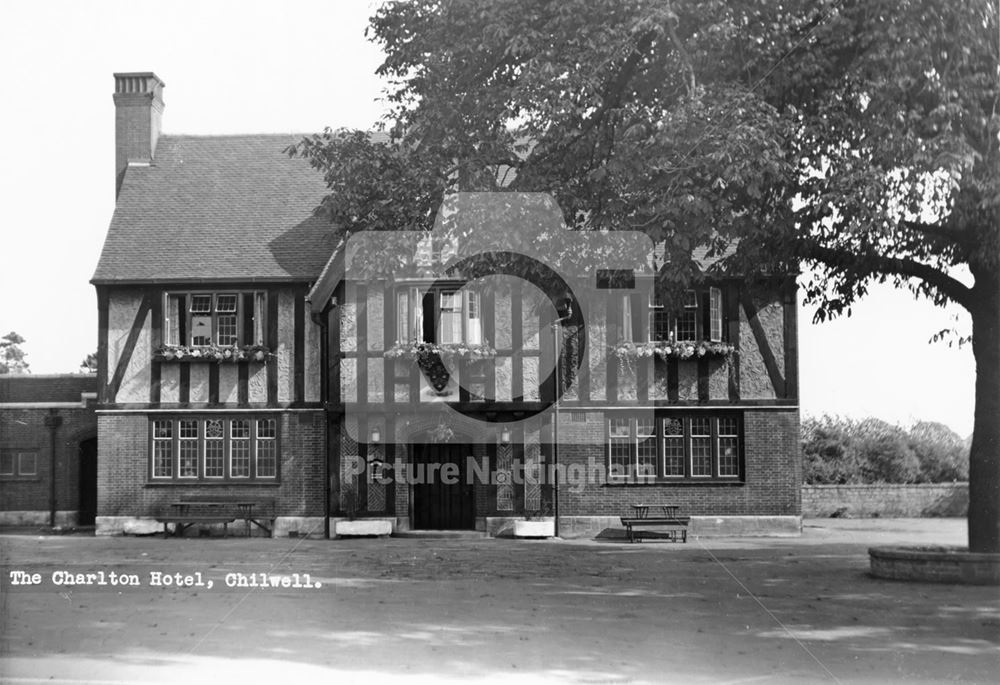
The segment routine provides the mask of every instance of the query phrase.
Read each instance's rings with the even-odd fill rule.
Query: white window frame
[[[17,459],[18,453],[11,451],[3,451],[0,455],[0,476],[9,477],[15,476],[17,471]],[[3,469],[3,465],[6,460],[9,460],[10,471]]]
[[[471,345],[481,344],[483,339],[482,295],[478,290],[457,286],[437,288],[430,292],[434,299],[435,333],[436,342],[440,344],[452,344],[465,343]],[[402,344],[413,342],[429,342],[424,339],[424,325],[423,300],[428,291],[417,287],[396,290],[395,305],[396,329],[396,342]],[[444,341],[442,324],[443,300],[445,296],[454,297],[453,306],[446,311],[455,317],[453,332],[457,332],[457,339]],[[404,331],[410,331],[404,338]]]
[[[709,313],[710,329],[708,339],[713,342],[718,342],[722,340],[723,332],[722,301],[722,292],[720,288],[714,287],[709,287]]]
[[[207,347],[216,346],[227,347],[235,345],[263,345],[265,334],[266,299],[268,293],[260,291],[223,290],[219,291],[196,291],[169,291],[163,294],[163,341],[169,345],[182,345],[188,347]],[[193,327],[195,317],[202,317],[210,319],[209,343],[200,342],[196,345]],[[234,341],[228,337],[224,341],[220,337],[220,321],[224,317],[235,317],[236,332]],[[194,297],[211,297],[211,303],[208,312],[193,311]],[[236,303],[235,311],[220,310],[220,298],[235,297]],[[251,340],[246,339],[245,328],[248,317],[252,317],[253,327]],[[245,304],[245,295],[253,295],[253,305],[249,312]],[[181,340],[182,317],[185,340]],[[183,300],[184,307],[179,306]]]
[[[279,482],[281,467],[281,424],[276,416],[258,415],[180,415],[180,416],[150,418],[150,432],[148,474],[151,482],[180,484],[198,482],[264,483]],[[223,424],[223,475],[206,475],[207,453],[207,442],[217,442],[217,438],[207,439],[207,421],[221,420]],[[180,476],[181,442],[197,444],[196,475]],[[234,446],[236,442],[247,445],[247,475],[233,475]],[[262,441],[273,445],[274,459],[273,474],[261,475],[260,462]],[[157,444],[168,444],[169,464],[169,475],[162,474],[158,475],[156,470]],[[180,437],[180,421],[195,421],[197,437]],[[232,424],[236,421],[247,421],[247,438],[234,437]],[[168,437],[157,437],[156,422],[166,422],[170,428]],[[262,434],[262,425],[274,421],[274,436]]]
[[[632,415],[607,416],[605,420],[606,440],[605,456],[609,483],[680,482],[697,483],[730,482],[743,482],[743,451],[742,418],[731,413],[701,415],[689,412],[656,412],[653,428],[656,449],[655,462],[655,475],[639,475],[639,442],[650,437],[639,433],[639,417]],[[666,474],[667,440],[679,440],[682,450],[683,473]],[[694,439],[707,439],[709,450],[709,473],[694,475]],[[722,461],[721,438],[732,438],[735,443],[735,473],[722,473]],[[619,447],[628,445],[628,454],[624,456],[626,467],[624,474],[615,475],[612,450],[613,445]],[[693,431],[693,420],[708,420],[708,433],[695,435]],[[678,420],[681,426],[681,434],[677,436],[667,436],[666,429],[668,422]],[[719,431],[722,420],[734,421],[734,432],[724,434]],[[616,434],[613,422],[624,422],[625,430]],[[614,457],[616,463],[623,460],[622,454]]]

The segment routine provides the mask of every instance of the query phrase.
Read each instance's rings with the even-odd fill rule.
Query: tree
[[[0,373],[7,374],[25,374],[30,373],[29,364],[25,359],[26,354],[19,346],[26,342],[24,338],[12,330],[11,332],[0,338]]]
[[[801,424],[804,482],[811,484],[850,484],[863,482],[862,475],[863,464],[852,444],[851,430],[853,426],[851,422],[835,417],[825,415],[821,418],[805,417]]]
[[[676,288],[703,277],[691,253],[694,246],[708,245],[721,259],[715,268],[745,275],[794,272],[803,264],[816,274],[804,287],[820,321],[847,313],[873,282],[890,282],[938,305],[954,302],[970,311],[977,372],[975,426],[971,449],[969,543],[974,551],[1000,553],[1000,182],[997,5],[987,0],[590,0],[486,2],[419,0],[383,5],[371,20],[369,34],[386,52],[379,73],[388,80],[387,139],[356,132],[325,132],[294,147],[324,173],[331,192],[322,207],[342,230],[427,229],[444,194],[451,189],[542,191],[555,194],[571,227],[643,230],[664,246],[668,259],[660,274],[662,284]],[[967,269],[972,286],[956,275]]]
[[[910,442],[921,463],[921,478],[923,482],[932,482],[963,481],[968,479],[968,447],[960,436],[943,424],[935,422],[919,421],[910,430]]]
[[[919,481],[921,462],[910,444],[906,432],[900,427],[875,418],[867,418],[855,427],[855,446],[863,466],[863,477],[865,482],[912,483]]]
[[[95,353],[90,353],[80,362],[80,373],[97,373],[98,367],[96,351]]]

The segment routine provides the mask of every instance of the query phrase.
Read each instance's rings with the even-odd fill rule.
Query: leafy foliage
[[[97,354],[96,353],[90,353],[80,362],[80,373],[97,373],[98,367]]]
[[[688,281],[701,275],[691,248],[709,244],[717,254],[739,245],[722,265],[748,273],[796,267],[802,259],[821,269],[807,289],[820,319],[846,312],[872,281],[891,280],[942,303],[949,298],[968,307],[971,295],[949,272],[961,264],[979,273],[997,268],[999,191],[997,150],[996,7],[985,0],[951,3],[923,0],[892,1],[610,0],[480,2],[424,0],[383,5],[372,18],[369,34],[387,54],[378,72],[388,80],[386,135],[328,131],[295,147],[324,173],[332,192],[323,207],[344,230],[426,230],[448,189],[554,192],[571,227],[641,229],[668,249],[664,279]]]
[[[959,436],[941,423],[917,422],[908,430],[871,417],[861,421],[825,415],[819,418],[807,418],[803,421],[801,433],[805,483],[814,484],[887,483],[925,483],[966,481],[969,474],[969,448]]]
[[[16,332],[12,331],[0,338],[0,373],[9,374],[25,374],[30,373],[29,364],[25,358],[28,355],[21,349],[21,345],[27,341]]]

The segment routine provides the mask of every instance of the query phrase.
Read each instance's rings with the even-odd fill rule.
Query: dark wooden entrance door
[[[413,487],[413,525],[414,529],[437,530],[471,530],[475,528],[474,491],[468,476],[467,457],[473,453],[469,446],[449,444],[414,444],[413,449],[413,474],[416,478]],[[442,478],[441,467],[445,464],[454,464],[446,478]]]
[[[90,526],[95,524],[95,520],[97,508],[97,438],[91,438],[80,443],[79,452],[79,504],[78,525]]]

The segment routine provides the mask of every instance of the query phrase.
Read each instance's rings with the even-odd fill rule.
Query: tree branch
[[[689,56],[682,42],[677,35],[675,23],[679,23],[679,19],[673,9],[672,4],[668,3],[667,10],[669,16],[666,22],[666,29],[671,40],[680,58],[688,77],[688,94],[690,99],[696,99],[697,88],[694,69]]]
[[[635,72],[642,59],[650,48],[655,35],[653,31],[649,31],[641,36],[612,80],[607,83],[601,93],[601,106],[585,120],[578,132],[558,146],[547,146],[539,150],[539,154],[531,160],[530,164],[537,164],[546,160],[555,154],[558,149],[565,149],[571,147],[581,140],[602,123],[609,110],[620,103],[625,89]]]
[[[881,273],[918,279],[969,311],[973,305],[973,294],[971,289],[952,277],[933,267],[907,258],[896,258],[869,254],[862,256],[850,254],[809,241],[804,244],[804,249],[799,253],[803,258],[819,262],[836,268],[846,260],[852,261],[862,268],[854,270],[865,270],[873,274]]]
[[[901,223],[906,229],[933,237],[965,247],[969,247],[969,237],[965,231],[960,229],[954,230],[938,225],[927,224],[922,222],[912,221],[902,221]]]

